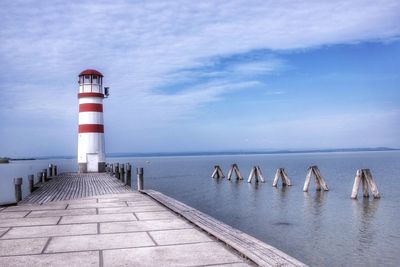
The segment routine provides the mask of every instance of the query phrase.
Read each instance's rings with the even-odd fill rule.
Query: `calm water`
[[[145,188],[158,190],[276,247],[312,266],[399,266],[400,260],[400,183],[400,152],[369,152],[367,153],[329,153],[307,154],[257,155],[138,158],[112,158],[109,162],[130,162],[136,166],[143,166],[145,170]],[[351,200],[350,196],[356,168],[370,168],[382,197],[380,200],[366,199]],[[229,181],[225,179],[215,180],[210,178],[213,166],[218,163],[226,173],[230,164],[237,162],[243,176],[247,177],[253,165],[260,165],[266,180],[264,184],[249,184],[245,181]],[[29,161],[0,166],[0,203],[12,186],[7,177],[26,175],[35,168],[40,169],[47,165],[48,161]],[[314,164],[318,165],[330,189],[330,192],[315,192],[312,183],[309,193],[303,193],[302,189],[307,167]],[[293,187],[271,187],[273,176],[278,167],[285,167],[293,183]],[[75,169],[75,163],[71,160],[55,161],[64,171]]]

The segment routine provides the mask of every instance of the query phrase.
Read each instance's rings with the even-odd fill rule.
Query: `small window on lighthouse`
[[[84,83],[90,83],[90,76],[89,75],[85,75],[84,78]]]
[[[93,83],[97,83],[97,76],[95,75],[91,76],[93,77]]]

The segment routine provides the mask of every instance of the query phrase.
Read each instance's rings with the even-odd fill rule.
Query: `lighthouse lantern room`
[[[78,146],[78,172],[82,173],[91,172],[105,172],[105,147],[104,132],[103,109],[103,99],[108,96],[108,87],[105,93],[104,91],[103,84],[103,75],[95,70],[89,69],[79,73],[79,91],[78,95],[79,103],[79,123]]]

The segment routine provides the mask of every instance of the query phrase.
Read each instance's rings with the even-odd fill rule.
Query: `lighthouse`
[[[79,91],[78,95],[79,103],[79,122],[78,145],[78,173],[95,172],[105,172],[105,147],[104,132],[103,109],[103,99],[108,96],[108,88],[103,88],[103,75],[98,71],[91,69],[82,71],[79,75]]]

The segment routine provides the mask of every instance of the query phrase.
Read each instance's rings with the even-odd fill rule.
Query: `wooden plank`
[[[237,165],[235,163],[234,170],[237,177],[237,179],[242,180],[243,180],[243,178]]]
[[[366,179],[368,185],[372,193],[374,198],[380,198],[380,195],[377,188],[376,184],[373,179],[372,176],[372,175],[369,169],[365,169],[364,168],[363,173]]]
[[[280,169],[277,169],[273,182],[272,186],[274,187],[278,187],[277,186],[279,179],[280,173]]]
[[[251,181],[253,177],[256,170],[256,167],[253,167],[251,170],[251,171],[248,178],[248,183],[251,183]]]
[[[362,177],[362,172],[361,170],[357,170],[356,175],[354,181],[351,197],[352,199],[356,199],[357,197],[359,187]]]
[[[303,192],[308,192],[309,187],[311,179],[312,171],[311,167],[310,169],[309,167],[308,173],[307,173],[303,189]]]

